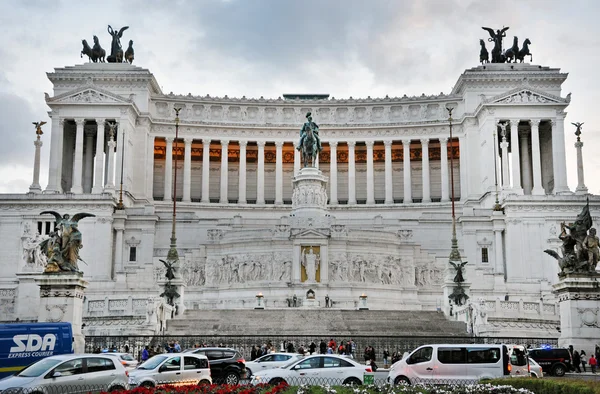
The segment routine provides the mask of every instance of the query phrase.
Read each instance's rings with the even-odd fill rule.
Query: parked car
[[[47,357],[32,364],[13,376],[0,380],[0,392],[12,388],[22,388],[17,392],[54,393],[59,391],[64,394],[81,393],[97,393],[129,389],[128,374],[124,367],[116,358],[98,354],[79,354],[75,355],[61,355]]]
[[[165,384],[174,384],[178,383],[193,384],[212,384],[211,373],[207,357],[199,354],[166,353],[151,357],[139,366],[129,374],[129,384],[133,387],[156,387]]]
[[[104,353],[104,355],[113,356],[111,357],[116,357],[119,361],[125,368],[129,370],[134,369],[138,366],[138,362],[131,354],[127,353],[122,353],[110,352],[108,353]]]
[[[314,355],[295,360],[282,367],[254,373],[250,384],[256,385],[264,383],[274,385],[284,382],[293,385],[310,384],[308,385],[323,384],[339,385],[344,384],[359,385],[363,384],[365,374],[373,372],[371,367],[359,364],[354,360],[335,355]]]
[[[185,349],[184,353],[187,353],[203,355],[208,358],[212,380],[216,383],[222,383],[234,385],[238,384],[240,380],[246,378],[246,372],[245,359],[236,349],[213,347],[206,347],[204,348]]]
[[[387,382],[395,385],[402,384],[423,383],[441,381],[445,382],[458,381],[475,381],[485,378],[496,378],[510,375],[512,369],[508,347],[504,345],[462,344],[434,344],[419,347],[407,357],[393,364],[388,373]]]
[[[566,372],[570,371],[572,368],[572,357],[570,351],[565,348],[538,348],[538,349],[529,349],[529,357],[536,361],[542,368],[544,373],[556,376],[564,376]]]
[[[531,358],[529,358],[530,372],[530,376],[533,377],[538,378],[542,378],[543,376],[543,370],[541,366],[534,360]]]
[[[506,345],[508,349],[511,368],[510,369],[510,376],[515,377],[530,377],[530,367],[529,360],[527,354],[527,350],[524,346],[520,345]]]
[[[271,369],[280,367],[289,363],[289,362],[303,358],[304,356],[300,354],[284,353],[271,353],[260,357],[253,361],[247,362],[245,363],[246,367],[246,375],[248,378],[252,376],[252,374]]]

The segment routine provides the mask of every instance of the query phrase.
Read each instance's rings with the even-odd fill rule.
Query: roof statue
[[[303,160],[303,167],[314,167],[316,157],[322,149],[319,133],[319,128],[317,124],[313,122],[311,112],[306,113],[307,121],[304,123],[300,132],[300,140],[297,149],[301,152]]]
[[[561,231],[559,238],[562,242],[561,250],[562,256],[555,251],[549,249],[543,251],[553,257],[557,260],[561,271],[558,276],[573,273],[595,273],[595,268],[599,260],[600,254],[599,246],[600,242],[596,234],[596,229],[592,227],[592,218],[589,209],[589,199],[574,223],[561,223]]]
[[[49,234],[49,238],[40,243],[40,247],[48,262],[45,269],[44,273],[67,272],[80,272],[77,264],[78,260],[84,261],[79,256],[79,250],[83,247],[82,242],[82,235],[78,228],[78,221],[87,217],[95,217],[95,215],[87,213],[78,213],[72,216],[68,214],[61,215],[57,212],[53,211],[44,211],[39,214],[50,214],[56,217],[55,230]]]
[[[32,122],[33,125],[35,125],[36,133],[38,140],[40,136],[43,135],[42,129],[40,128],[48,122],[42,121],[39,122]]]
[[[514,35],[513,45],[505,51],[503,51],[502,39],[506,36],[506,32],[510,27],[504,27],[495,31],[491,28],[487,27],[482,27],[482,29],[487,31],[491,37],[487,38],[489,42],[493,42],[494,46],[491,53],[492,55],[491,63],[516,63],[517,61],[524,62],[525,56],[530,56],[530,63],[532,60],[532,55],[529,50],[529,46],[531,42],[527,37],[523,42],[523,47],[519,49],[518,41],[518,37]],[[482,64],[490,62],[488,52],[485,46],[484,40],[480,40],[480,44],[481,48],[480,53],[480,61]]]
[[[120,30],[116,31],[108,24],[108,33],[112,36],[111,49],[111,54],[106,58],[107,62],[112,63],[119,63],[123,62],[123,51],[120,40],[122,38],[123,32],[129,28],[128,26],[123,26]]]

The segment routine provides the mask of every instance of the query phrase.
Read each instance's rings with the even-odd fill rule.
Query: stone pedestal
[[[293,179],[292,210],[292,215],[298,217],[306,217],[315,218],[327,216],[327,194],[326,189],[327,183],[327,179],[318,168],[311,167],[301,168],[298,174]]]
[[[83,273],[47,273],[38,275],[34,278],[36,283],[40,288],[40,299],[38,317],[38,322],[71,322],[74,340],[73,347],[75,353],[84,353],[85,343],[84,337],[82,333],[82,323],[84,291],[88,285],[87,281],[83,280]]]
[[[301,308],[306,309],[315,309],[319,307],[319,302],[315,299],[314,298],[312,299],[308,298],[303,300]]]
[[[572,345],[579,350],[583,349],[589,355],[600,340],[600,274],[594,273],[580,273],[578,274],[568,274],[562,277],[560,281],[553,286],[553,291],[559,300],[561,329],[561,334],[559,338],[559,346],[564,347]]]

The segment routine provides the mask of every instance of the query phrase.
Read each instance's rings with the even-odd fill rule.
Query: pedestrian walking
[[[587,356],[584,350],[581,350],[580,353],[581,363],[584,374],[586,371],[586,365],[587,361],[586,356]]]
[[[383,368],[388,368],[389,363],[389,359],[390,355],[388,350],[386,348],[383,352]]]
[[[573,358],[573,365],[577,373],[581,373],[580,365],[581,363],[581,358],[579,352],[575,350],[573,353],[572,360]]]
[[[592,355],[589,360],[589,364],[592,372],[594,375],[596,372],[597,360],[595,356],[596,355]]]
[[[141,361],[143,362],[147,360],[148,360],[149,356],[149,346],[144,346],[146,347],[142,350],[141,357]]]

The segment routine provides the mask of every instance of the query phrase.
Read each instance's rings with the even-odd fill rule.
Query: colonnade
[[[348,205],[357,204],[356,193],[356,171],[355,148],[357,141],[340,141],[330,140],[322,143],[330,149],[330,182],[329,205],[338,205],[338,174],[337,149],[339,144],[346,144],[348,152]],[[256,141],[257,148],[256,187],[256,204],[265,204],[265,149],[266,141]],[[228,204],[228,165],[230,140],[219,139],[221,152],[219,203]],[[366,204],[375,204],[374,163],[374,140],[364,141],[366,148]],[[247,204],[247,159],[246,150],[249,140],[239,140],[239,159],[238,204]],[[179,196],[183,202],[191,202],[191,184],[192,138],[183,138],[184,149],[183,172],[183,195]],[[210,203],[210,149],[211,139],[205,138],[202,141],[202,179],[201,202]],[[422,152],[422,178],[423,190],[421,202],[426,203],[431,202],[431,188],[429,152],[429,139],[423,137],[420,141]],[[173,137],[166,137],[164,177],[164,200],[173,198]],[[275,204],[283,204],[283,147],[286,141],[275,141]],[[449,201],[448,138],[439,138],[441,167],[440,176],[442,202]],[[393,191],[392,150],[393,140],[384,140],[385,154],[385,204],[394,204]],[[411,171],[403,171],[404,204],[413,203],[412,178]],[[403,169],[411,169],[411,139],[403,139]],[[300,170],[301,160],[296,141],[294,141],[294,175]],[[154,144],[149,143],[153,150],[147,154],[154,155]],[[460,143],[455,139],[455,147]],[[458,166],[458,161],[454,164]]]

